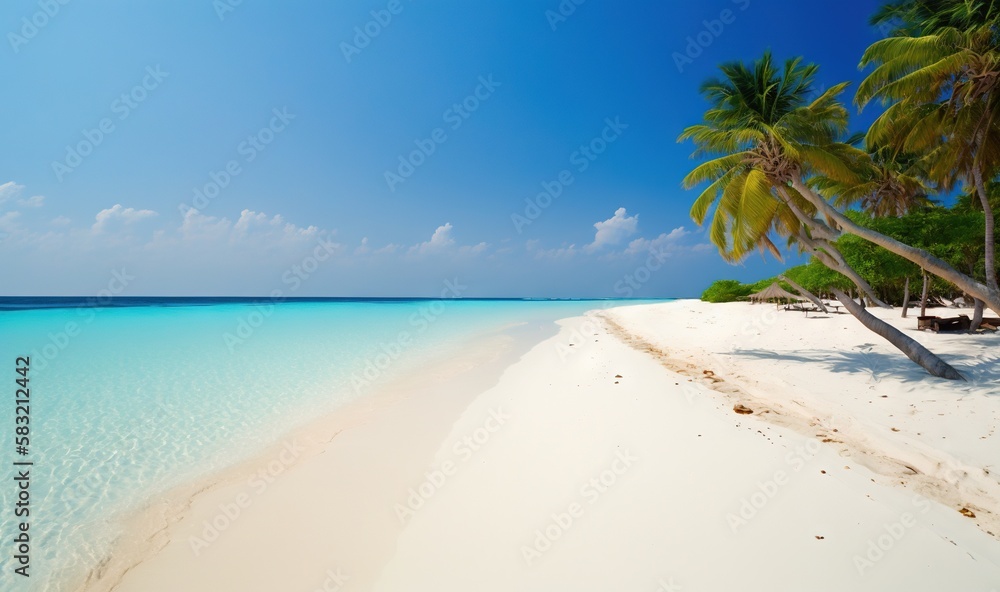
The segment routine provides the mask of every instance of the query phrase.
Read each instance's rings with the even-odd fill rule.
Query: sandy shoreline
[[[161,512],[159,528],[131,528],[133,537],[85,590],[384,590],[655,590],[808,589],[812,590],[961,589],[989,591],[1000,579],[1000,544],[995,536],[1000,497],[996,426],[1000,417],[995,368],[973,362],[997,350],[996,335],[975,344],[955,336],[918,335],[973,375],[971,383],[958,386],[926,377],[846,315],[814,319],[758,307],[680,302],[612,309],[561,321],[559,334],[541,339],[515,363],[497,351],[470,352],[461,374],[453,365],[366,401],[298,435],[296,446],[280,444],[256,461],[234,469],[194,496],[189,490]],[[281,469],[270,479],[249,480],[270,464]],[[734,400],[755,409],[753,416],[733,414]],[[226,524],[210,542],[205,525]],[[977,513],[974,520],[957,512],[963,506]],[[507,341],[506,354],[522,353]]]
[[[247,460],[225,470],[170,490],[125,520],[123,532],[108,559],[81,578],[73,578],[69,588],[88,592],[118,590],[123,577],[150,558],[159,558],[177,539],[177,522],[195,524],[182,548],[194,559],[214,544],[215,537],[222,538],[259,499],[280,479],[327,452],[327,445],[337,438],[337,460],[331,463],[352,487],[342,489],[342,502],[329,507],[342,509],[336,519],[347,520],[353,509],[373,502],[365,496],[374,490],[383,495],[392,490],[392,481],[408,482],[409,475],[421,462],[420,454],[431,455],[436,444],[433,435],[447,425],[473,397],[496,381],[502,371],[535,342],[555,330],[525,324],[475,338],[459,354],[431,363],[416,374],[408,374],[381,384],[374,384],[365,396],[290,433]],[[406,442],[406,453],[398,464],[390,458],[380,458],[385,473],[370,472],[363,462],[373,454],[388,455],[392,450],[370,450],[373,443],[397,437]],[[385,549],[373,550],[352,540],[344,546],[357,575],[369,558],[376,557]],[[382,536],[367,539],[376,543],[391,539],[395,525],[380,521],[355,526],[382,531]],[[140,589],[157,589],[154,584],[141,584]],[[398,433],[385,434],[386,427],[398,429]]]

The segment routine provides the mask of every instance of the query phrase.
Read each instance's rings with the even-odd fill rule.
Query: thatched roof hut
[[[784,290],[776,281],[763,290],[757,293],[750,294],[748,298],[753,302],[765,302],[796,301],[805,301],[806,299],[800,296]]]

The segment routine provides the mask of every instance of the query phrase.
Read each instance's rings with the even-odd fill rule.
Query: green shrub
[[[701,300],[708,302],[715,303],[730,302],[744,300],[751,292],[751,287],[743,284],[736,280],[717,280],[706,289],[701,296]]]
[[[773,283],[779,280],[775,277],[760,280],[754,283],[745,286],[749,289],[748,294],[756,293],[761,291],[769,287]],[[783,285],[783,281],[778,283],[788,290],[788,287]]]
[[[801,265],[788,269],[784,275],[794,281],[807,290],[816,294],[829,293],[832,287],[847,290],[854,286],[847,278],[828,268],[813,257],[807,265]]]

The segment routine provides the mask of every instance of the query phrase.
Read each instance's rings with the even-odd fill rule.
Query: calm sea
[[[519,323],[540,326],[596,308],[649,301],[539,300],[299,299],[277,303],[247,298],[121,298],[102,303],[76,298],[8,298],[0,298],[0,380],[4,401],[0,422],[0,532],[2,536],[0,590],[61,590],[59,582],[94,565],[107,554],[124,518],[157,494],[252,456],[287,432],[371,392],[381,383],[451,354],[471,340]],[[13,554],[19,519],[13,514],[18,494],[13,461],[30,460],[30,580],[14,574]],[[29,357],[30,441],[27,455],[19,456],[15,448],[16,358]]]

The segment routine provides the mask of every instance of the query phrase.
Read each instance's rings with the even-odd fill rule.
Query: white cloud
[[[590,253],[606,246],[618,244],[630,236],[636,233],[638,229],[638,215],[628,216],[625,207],[619,207],[612,218],[594,224],[596,231],[594,241],[583,248]]]
[[[92,227],[92,231],[96,234],[104,232],[109,224],[119,221],[124,224],[128,225],[139,221],[145,219],[157,216],[157,212],[150,210],[137,210],[131,207],[126,208],[119,204],[115,204],[113,207],[102,210],[95,217],[95,222]]]
[[[525,242],[525,248],[527,252],[533,254],[536,259],[551,259],[570,258],[576,255],[578,250],[575,244],[558,248],[548,249],[541,248],[541,242],[536,239],[530,239]]]
[[[536,259],[566,259],[574,257],[577,254],[578,250],[575,244],[572,244],[567,247],[564,247],[552,249],[536,249],[533,251]]]
[[[22,207],[26,207],[33,208],[40,207],[44,204],[45,197],[41,195],[36,195],[26,199],[19,199],[17,203]]]
[[[239,218],[234,226],[235,231],[245,235],[251,230],[255,228],[264,227],[268,225],[280,225],[283,221],[281,215],[276,215],[269,219],[266,214],[245,209],[242,210]]]
[[[401,248],[399,244],[390,243],[377,249],[373,249],[371,245],[368,237],[364,237],[361,241],[360,245],[354,249],[353,254],[358,256],[371,255],[379,255],[394,254]]]
[[[228,238],[232,223],[226,218],[218,218],[205,215],[194,209],[188,209],[185,213],[182,223],[178,230],[182,238],[189,240],[207,240]]]
[[[280,242],[285,241],[295,242],[301,239],[311,239],[317,236],[319,232],[319,228],[315,226],[299,227],[291,223],[286,222],[280,214],[269,218],[266,214],[244,209],[233,227],[234,234],[241,237],[256,235],[265,235]]]
[[[180,241],[187,243],[201,242],[269,248],[274,247],[293,247],[314,242],[326,233],[315,226],[300,227],[288,222],[280,215],[268,216],[267,214],[246,209],[241,212],[235,223],[227,218],[219,218],[202,214],[198,210],[190,209],[185,212],[182,223],[177,231]],[[160,242],[171,242],[170,236],[165,233],[157,236],[156,240]]]
[[[31,216],[29,210],[0,212],[0,231],[5,247],[32,247],[46,251],[59,250],[76,253],[96,252],[101,253],[124,249],[145,252],[151,261],[191,257],[204,258],[212,261],[229,260],[251,265],[262,264],[266,261],[284,261],[284,257],[314,248],[319,240],[330,253],[342,252],[342,246],[331,241],[332,233],[313,226],[301,227],[289,222],[280,215],[271,215],[244,209],[236,219],[209,216],[193,209],[187,209],[179,223],[163,222],[156,225],[149,223],[160,215],[151,209],[139,209],[116,204],[98,212],[91,223],[76,223],[67,216]],[[3,184],[5,200],[18,188],[9,184]],[[42,199],[28,200],[38,203]]]
[[[16,219],[20,217],[20,213],[16,212],[8,212],[0,215],[0,230],[9,233],[13,232],[17,230]]]
[[[537,259],[566,259],[585,254],[593,256],[602,261],[612,261],[625,257],[641,256],[649,253],[666,254],[683,251],[688,252],[699,252],[706,249],[704,244],[690,245],[682,244],[682,240],[692,234],[683,227],[678,227],[667,233],[663,233],[652,239],[641,237],[631,240],[623,250],[597,249],[595,245],[608,245],[623,241],[624,237],[635,232],[634,223],[638,216],[629,217],[623,207],[619,208],[613,218],[595,225],[598,229],[598,235],[604,238],[595,238],[595,242],[580,248],[574,244],[550,249],[543,248],[539,240],[533,239],[525,241],[525,250]]]
[[[0,204],[19,195],[24,187],[12,181],[0,184]]]
[[[16,204],[21,207],[34,208],[40,207],[44,204],[45,197],[41,195],[36,195],[26,199],[21,199],[20,196],[25,187],[12,181],[0,184],[0,204],[16,199]]]
[[[459,248],[459,253],[465,255],[476,255],[481,253],[487,249],[489,245],[485,242],[481,242],[477,244],[470,246],[463,246]]]
[[[427,255],[448,253],[459,256],[473,256],[481,254],[490,246],[485,241],[474,245],[458,245],[452,234],[453,226],[450,222],[444,225],[437,227],[429,240],[412,246],[407,251],[407,255]],[[389,245],[375,253],[392,252],[396,249],[396,245]]]
[[[677,242],[684,237],[691,234],[682,227],[674,228],[670,233],[663,233],[653,239],[639,238],[630,242],[624,253],[627,255],[645,254],[651,251],[656,252],[663,252],[676,246]]]
[[[454,246],[455,242],[451,235],[453,227],[451,223],[447,223],[438,227],[431,236],[430,240],[411,247],[410,253],[422,254],[437,253],[448,249]]]

